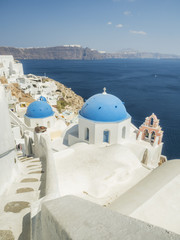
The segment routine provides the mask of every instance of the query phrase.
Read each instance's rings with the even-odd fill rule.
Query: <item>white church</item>
[[[124,140],[128,140],[130,136],[130,132],[131,116],[127,112],[123,103],[116,97],[110,94],[106,94],[106,90],[105,88],[103,94],[97,94],[93,96],[87,100],[82,108],[79,113],[79,122],[77,132],[69,136],[69,145],[79,142],[83,141],[92,144],[103,144],[101,143],[116,144],[120,143]]]
[[[28,107],[25,115],[24,116],[24,120],[25,124],[29,127],[34,128],[38,126],[44,126],[49,128],[54,126],[55,122],[55,116],[54,111],[53,111],[51,106],[47,103],[47,101],[45,97],[41,96],[38,101],[35,101],[31,103]]]
[[[78,124],[69,129],[68,134],[68,145],[70,146],[76,143],[81,142],[98,145],[110,145],[117,144],[126,145],[130,151],[134,152],[138,157],[141,162],[151,168],[155,168],[162,162],[166,161],[165,157],[161,156],[162,148],[163,144],[162,141],[163,133],[159,125],[159,121],[154,114],[146,119],[146,121],[138,130],[131,122],[131,117],[128,112],[127,112],[123,102],[120,99],[113,95],[106,93],[106,89],[105,87],[103,93],[97,94],[89,98],[85,103],[79,113],[79,119]],[[152,134],[147,136],[148,132],[153,132]],[[148,119],[152,122],[150,124],[147,119]]]

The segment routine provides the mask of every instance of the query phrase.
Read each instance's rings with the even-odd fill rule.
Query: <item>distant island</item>
[[[79,45],[63,45],[65,46],[47,47],[38,47],[26,48],[4,47],[0,47],[0,55],[12,55],[16,59],[44,59],[71,60],[93,60],[110,59],[121,58],[119,59],[133,58],[131,59],[137,58],[142,59],[146,58],[165,59],[179,59],[180,57],[179,55],[171,54],[152,53],[150,52],[140,52],[135,50],[129,49],[121,50],[120,52],[114,53],[107,53],[103,51],[100,51],[88,48],[88,47],[84,48]]]

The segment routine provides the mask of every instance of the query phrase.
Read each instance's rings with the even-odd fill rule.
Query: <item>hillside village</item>
[[[163,131],[160,125],[160,121],[154,113],[147,117],[138,128],[132,124],[130,115],[122,101],[115,96],[107,92],[106,88],[91,97],[84,103],[82,98],[62,84],[44,76],[36,76],[32,74],[24,75],[22,63],[14,60],[13,56],[0,56],[0,110],[1,114],[0,121],[0,240],[46,240],[53,239],[72,240],[129,239],[164,240],[169,239],[176,240],[180,239],[180,203],[179,199],[180,167],[180,159],[167,160],[166,156],[162,155],[163,141]]]
[[[3,56],[3,60],[1,56],[0,59],[1,63],[0,70],[0,82],[4,85],[7,90],[9,105],[10,109],[14,109],[17,115],[20,116],[25,112],[25,110],[30,103],[38,99],[42,95],[46,98],[49,103],[53,106],[55,111],[60,114],[61,117],[64,118],[67,123],[70,123],[74,117],[74,113],[76,116],[84,103],[82,98],[76,94],[69,88],[58,82],[54,80],[44,76],[36,76],[32,74],[24,75],[22,64],[14,60],[12,56]],[[12,63],[9,67],[9,60]]]

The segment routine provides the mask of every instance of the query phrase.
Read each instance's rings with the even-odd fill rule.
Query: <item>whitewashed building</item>
[[[79,113],[79,122],[77,126],[73,128],[69,135],[68,140],[68,144],[71,145],[78,142],[86,142],[92,144],[101,144],[106,143],[113,144],[117,144],[123,142],[121,141],[129,139],[130,132],[131,116],[127,112],[125,107],[123,103],[120,99],[113,95],[105,93],[105,88],[103,94],[97,94],[89,98],[85,103]]]
[[[23,68],[22,64],[14,60],[13,56],[11,55],[0,55],[0,76],[4,76],[10,80],[7,82],[16,82],[16,78],[24,75]]]
[[[54,126],[55,118],[54,113],[50,105],[47,103],[46,98],[42,97],[37,101],[35,101],[31,103],[28,107],[25,115],[24,116],[24,120],[25,124],[29,127],[34,128],[38,126],[44,126],[49,128],[53,126]]]

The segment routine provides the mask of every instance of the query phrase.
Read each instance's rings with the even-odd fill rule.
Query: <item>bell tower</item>
[[[138,134],[138,139],[140,139],[148,142],[152,144],[150,145],[154,145],[152,146],[158,145],[162,143],[163,133],[159,124],[159,120],[158,120],[156,115],[153,113],[151,116],[147,117],[146,118],[144,123],[140,126]]]
[[[137,140],[147,142],[143,144],[147,147],[146,148],[142,161],[142,163],[148,166],[155,167],[157,167],[160,163],[160,161],[162,157],[161,155],[163,143],[162,144],[163,132],[159,124],[159,119],[157,119],[157,116],[153,113],[151,116],[147,117],[146,117],[145,121],[139,128],[137,135]]]

